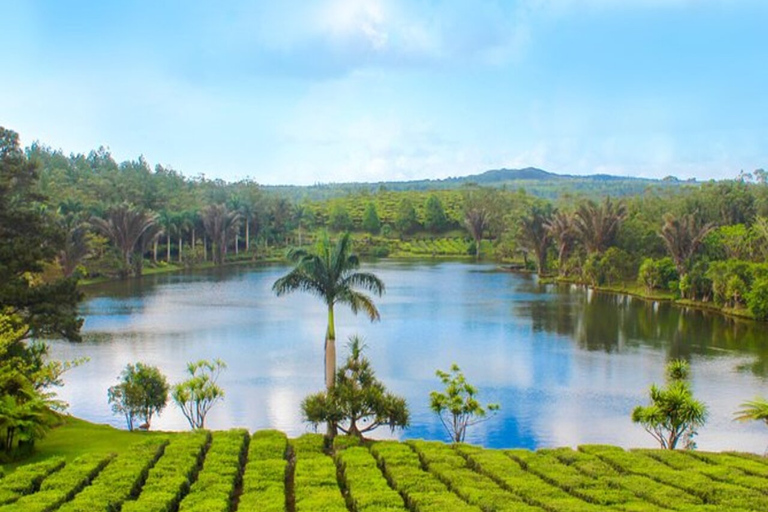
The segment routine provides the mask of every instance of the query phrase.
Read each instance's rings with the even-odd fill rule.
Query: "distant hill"
[[[357,193],[374,193],[381,190],[397,191],[418,190],[437,190],[454,189],[471,184],[483,186],[502,187],[513,190],[522,189],[533,195],[545,198],[553,199],[565,194],[593,197],[608,195],[621,196],[641,194],[649,188],[666,188],[700,184],[694,180],[681,181],[674,178],[656,179],[616,176],[601,174],[582,176],[552,173],[535,167],[527,167],[522,169],[498,169],[486,171],[480,174],[440,179],[362,183],[353,182],[343,183],[316,184],[309,186],[292,186],[288,185],[266,186],[268,190],[282,194],[294,199],[322,200]]]

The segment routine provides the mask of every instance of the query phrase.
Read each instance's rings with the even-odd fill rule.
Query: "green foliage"
[[[173,386],[171,395],[174,401],[181,410],[193,429],[203,429],[207,414],[214,405],[224,398],[224,391],[217,383],[219,376],[226,367],[225,363],[218,358],[212,361],[203,360],[187,363],[187,372],[190,378]]]
[[[271,430],[254,432],[248,448],[248,462],[245,468],[242,482],[243,492],[240,497],[239,510],[259,510],[265,512],[284,512],[286,508],[286,473],[288,465],[285,459],[288,453],[287,448],[287,439],[284,433]]]
[[[122,504],[133,495],[137,495],[146,478],[149,471],[163,453],[167,440],[153,439],[140,442],[119,456],[93,479],[90,484],[71,501],[63,505],[59,510],[63,512],[90,512],[96,510],[119,510]]]
[[[650,258],[646,258],[640,266],[638,274],[638,283],[644,286],[647,292],[651,292],[654,290],[669,290],[670,284],[680,279],[675,266],[671,258],[666,257],[658,260]]]
[[[419,228],[419,224],[415,208],[412,202],[407,198],[403,198],[399,203],[394,221],[394,224],[397,230],[403,235],[411,234]]]
[[[149,510],[175,510],[182,498],[188,491],[200,467],[210,439],[210,433],[195,433],[193,434],[180,434],[175,436],[166,447],[163,455],[149,472],[146,480],[136,500],[126,501],[120,509],[125,512],[143,512]]]
[[[349,345],[350,354],[345,363],[336,374],[335,385],[328,391],[307,396],[302,402],[301,407],[305,420],[317,427],[318,423],[330,422],[346,434],[360,437],[382,425],[387,425],[393,431],[398,428],[406,428],[409,423],[409,412],[404,399],[388,392],[382,383],[377,380],[370,361],[362,355],[364,346],[360,337],[352,336]]]
[[[632,413],[632,421],[639,424],[657,440],[663,449],[675,449],[680,441],[684,441],[686,450],[695,448],[694,438],[698,428],[704,425],[707,415],[707,407],[701,402],[694,399],[688,380],[688,366],[686,362],[680,360],[670,361],[667,367],[667,385],[664,389],[652,384],[650,391],[651,404],[647,406],[637,406]]]
[[[378,215],[375,203],[371,202],[367,205],[363,216],[362,225],[362,229],[372,234],[378,234],[381,229],[381,222]]]
[[[425,229],[433,233],[440,233],[446,230],[449,226],[449,221],[444,209],[443,204],[439,197],[435,194],[430,194],[425,203],[424,208],[423,224]]]
[[[746,293],[746,301],[749,309],[756,319],[763,320],[768,320],[768,278],[760,278],[755,281],[752,286],[750,291]]]
[[[336,203],[331,209],[328,220],[328,227],[332,230],[337,232],[350,231],[353,227],[353,223],[348,211],[342,204]]]
[[[125,415],[128,430],[132,431],[136,420],[143,421],[146,430],[150,429],[151,419],[154,414],[160,414],[165,407],[168,400],[169,386],[165,377],[157,367],[146,365],[139,362],[134,365],[129,363],[120,375],[120,383],[108,389],[108,400],[112,407],[113,413]]]
[[[444,392],[434,391],[430,393],[430,409],[436,413],[453,442],[460,443],[464,441],[467,428],[486,420],[486,410],[496,412],[500,408],[498,404],[487,404],[484,408],[475,397],[478,390],[468,382],[458,366],[455,362],[447,373],[437,369],[436,373],[445,387]]]
[[[228,512],[237,485],[241,475],[241,466],[245,459],[248,436],[247,431],[240,429],[226,432],[217,432],[213,434],[210,449],[206,452],[204,464],[189,492],[182,500],[179,507],[179,512]]]
[[[735,413],[735,419],[739,421],[764,421],[768,426],[768,401],[764,398],[758,397],[753,400],[744,402],[740,405],[741,409]]]

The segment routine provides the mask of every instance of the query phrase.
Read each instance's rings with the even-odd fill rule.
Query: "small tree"
[[[486,409],[495,413],[501,407],[497,404],[488,404],[484,407],[476,400],[477,389],[467,382],[458,365],[454,363],[451,367],[450,373],[437,370],[436,374],[446,387],[443,393],[435,391],[430,393],[430,407],[437,415],[451,438],[452,442],[459,443],[463,442],[466,434],[466,429],[470,426],[475,425],[488,419]]]
[[[381,224],[380,219],[378,215],[376,207],[374,203],[370,202],[367,206],[365,211],[364,211],[362,223],[362,228],[366,231],[374,235],[378,234],[381,229]]]
[[[218,402],[224,398],[224,390],[216,383],[220,375],[227,365],[219,359],[213,361],[201,360],[187,364],[187,371],[190,376],[188,380],[175,384],[172,390],[172,397],[193,429],[203,429],[206,417],[211,408]]]
[[[388,425],[393,432],[397,428],[406,428],[409,423],[409,413],[405,399],[388,392],[382,383],[376,379],[373,369],[369,360],[361,355],[365,346],[359,337],[352,336],[348,345],[350,352],[345,364],[337,371],[335,384],[330,390],[308,396],[302,401],[301,408],[305,419],[316,427],[321,423],[331,422],[336,428],[344,433],[362,438],[364,434],[384,425]]]
[[[638,423],[658,441],[662,449],[675,449],[680,441],[685,440],[685,449],[695,449],[695,444],[693,439],[697,433],[697,429],[705,424],[707,413],[707,408],[703,403],[693,398],[689,382],[689,366],[685,361],[679,360],[669,362],[666,368],[667,376],[667,385],[664,389],[652,384],[650,391],[651,404],[647,406],[637,406],[632,413],[632,421]]]
[[[169,386],[166,378],[157,367],[146,365],[140,362],[135,365],[129,363],[120,375],[120,383],[108,389],[108,400],[115,414],[124,414],[129,432],[133,430],[136,420],[143,421],[142,427],[149,429],[153,415],[160,414],[165,407],[168,400]]]

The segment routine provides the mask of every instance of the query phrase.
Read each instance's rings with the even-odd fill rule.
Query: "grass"
[[[66,416],[60,426],[56,427],[41,441],[36,444],[35,453],[29,457],[19,461],[3,465],[5,471],[12,470],[21,465],[38,462],[55,457],[64,457],[68,462],[82,455],[93,453],[122,453],[135,444],[149,437],[168,435],[160,432],[130,432],[112,427],[108,425],[95,424],[72,416]]]

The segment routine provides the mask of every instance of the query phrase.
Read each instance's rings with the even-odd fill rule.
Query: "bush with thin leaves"
[[[487,404],[484,408],[476,398],[477,389],[468,382],[456,363],[451,366],[450,373],[437,370],[436,374],[445,386],[444,392],[434,391],[430,393],[430,407],[438,416],[441,422],[451,438],[452,442],[459,443],[464,441],[467,428],[488,419],[486,409],[495,413],[501,407],[497,404]]]

